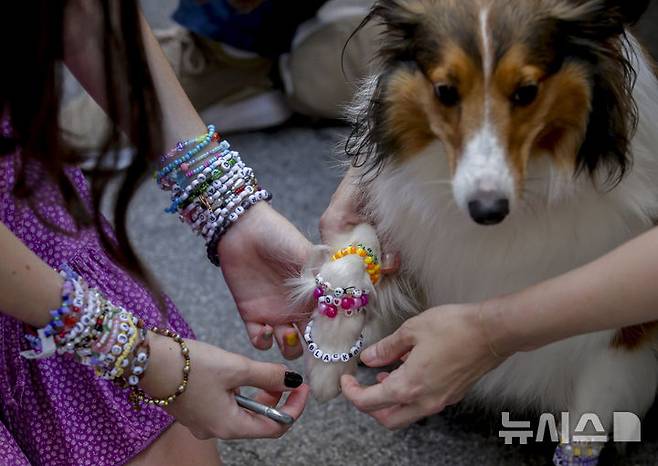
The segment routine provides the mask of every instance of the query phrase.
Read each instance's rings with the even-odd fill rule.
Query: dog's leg
[[[586,464],[581,461],[589,460],[588,465],[596,465],[599,454],[604,445],[596,438],[587,439],[583,437],[601,435],[594,424],[597,418],[611,441],[612,440],[613,412],[628,412],[640,418],[647,412],[654,400],[658,383],[658,376],[655,356],[650,349],[622,350],[611,348],[603,352],[595,354],[580,368],[574,384],[574,393],[569,412],[570,427],[569,425],[570,442],[558,446],[554,459],[555,465]],[[587,425],[583,426],[589,414],[595,414],[596,418],[590,416]]]
[[[357,226],[350,232],[332,240],[332,244],[323,250],[319,249],[304,270],[301,277],[293,282],[295,300],[299,302],[310,296],[316,308],[313,315],[312,327],[304,329],[304,339],[307,345],[305,360],[306,371],[313,394],[319,401],[326,401],[335,397],[340,393],[340,377],[344,374],[354,372],[359,354],[363,347],[362,333],[366,322],[366,314],[376,307],[376,290],[374,284],[378,281],[372,277],[377,260],[381,253],[379,243],[375,231],[370,225],[362,224]],[[351,252],[345,254],[333,255],[338,251],[346,251],[347,247]],[[333,306],[328,313],[325,306]],[[321,283],[316,283],[317,277],[321,277]],[[350,303],[356,307],[350,310]],[[360,244],[366,248],[356,248]],[[342,303],[347,299],[347,307]]]
[[[375,231],[369,224],[357,225],[351,232],[334,239],[329,247],[318,247],[300,277],[292,282],[296,304],[315,300],[312,329],[304,330],[304,338],[309,348],[309,340],[313,343],[313,351],[306,351],[305,358],[306,373],[314,396],[322,402],[336,397],[340,392],[339,384],[341,375],[355,372],[358,353],[354,355],[353,347],[359,354],[363,347],[374,343],[396,330],[403,321],[419,309],[419,304],[409,296],[419,297],[419,293],[410,284],[407,279],[400,277],[390,277],[379,280],[371,276],[372,262],[352,249],[352,253],[333,255],[337,251],[345,251],[349,245],[364,245],[376,257],[380,257],[380,247]],[[347,290],[362,290],[368,294],[368,302],[363,311],[346,313],[342,308],[341,299],[331,296],[336,289]],[[335,300],[334,305],[338,312],[332,312],[331,317],[318,311],[324,301],[328,296]],[[332,359],[352,352],[349,361],[327,361],[327,353]],[[323,282],[318,289],[317,276],[321,277]],[[322,287],[330,283],[329,291]]]

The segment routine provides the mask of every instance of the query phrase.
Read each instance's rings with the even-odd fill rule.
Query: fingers
[[[269,325],[262,324],[251,322],[245,322],[245,326],[250,340],[253,346],[258,349],[264,351],[269,350],[272,346],[274,329]]]
[[[266,363],[245,359],[246,369],[243,377],[238,381],[237,385],[242,386],[250,386],[262,389],[271,392],[280,392],[289,391],[299,387],[303,382],[303,377],[295,372],[289,371],[285,366],[276,364]]]
[[[289,360],[295,359],[302,355],[303,350],[298,333],[294,326],[290,325],[282,325],[275,327],[274,331],[276,340],[282,355]]]
[[[411,404],[409,405],[398,405],[370,413],[370,415],[382,425],[391,430],[395,430],[403,428],[431,414],[442,411],[429,412],[419,404]]]
[[[371,367],[381,367],[392,363],[399,360],[413,348],[413,338],[404,326],[396,332],[364,350],[361,355],[362,362]]]
[[[392,253],[384,253],[382,260],[382,266],[381,270],[382,274],[387,275],[393,274],[399,271],[401,261],[400,260],[400,256],[398,252],[394,252]]]
[[[260,390],[257,395],[252,398],[259,403],[267,405],[271,407],[275,407],[281,399],[283,392],[272,392]]]
[[[236,403],[237,414],[232,420],[233,425],[232,431],[237,433],[231,438],[277,438],[284,434],[290,427],[286,425],[278,423],[264,416],[256,414],[244,409],[239,408]],[[307,402],[310,390],[308,386],[303,385],[290,394],[284,405],[278,410],[291,416],[297,420],[301,415]],[[259,394],[256,399],[261,399]]]
[[[389,377],[390,374],[386,372],[381,372],[377,374],[376,379],[378,383],[382,383],[385,379]]]
[[[344,396],[354,404],[356,408],[363,412],[369,413],[393,406],[399,403],[397,399],[389,389],[389,384],[381,383],[367,387],[362,387],[352,375],[343,375],[341,379],[341,388]]]

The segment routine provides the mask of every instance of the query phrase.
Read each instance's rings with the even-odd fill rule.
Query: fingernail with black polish
[[[296,388],[300,386],[303,382],[303,376],[295,372],[289,371],[285,373],[284,381],[284,385],[289,388]]]

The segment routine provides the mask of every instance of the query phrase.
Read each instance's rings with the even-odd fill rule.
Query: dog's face
[[[478,223],[488,225],[502,222],[522,195],[530,160],[534,157],[548,157],[557,168],[577,173],[584,169],[592,174],[606,164],[610,175],[623,175],[627,161],[628,142],[634,123],[635,109],[631,96],[632,70],[622,50],[621,38],[625,25],[639,18],[649,1],[577,0],[382,0],[375,5],[372,16],[380,19],[386,27],[380,52],[383,66],[372,100],[354,134],[378,147],[366,162],[373,166],[389,162],[402,163],[420,153],[438,139],[444,150],[436,157],[447,157],[451,169],[454,201]]]

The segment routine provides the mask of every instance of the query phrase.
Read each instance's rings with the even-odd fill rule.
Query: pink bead
[[[355,300],[352,298],[346,297],[348,298],[343,298],[341,301],[341,306],[344,310],[348,310],[355,306]]]
[[[356,298],[354,298],[354,308],[358,309],[358,308],[362,307],[362,298],[360,297]]]
[[[324,290],[321,288],[319,287],[314,290],[313,295],[316,300],[320,298],[320,297],[324,295]]]
[[[327,304],[325,313],[328,318],[332,319],[336,317],[338,313],[338,312],[337,308],[333,305],[328,305]]]
[[[364,294],[361,296],[362,306],[367,306],[369,302],[369,298],[367,294]]]
[[[190,171],[189,170],[189,165],[190,164],[184,163],[180,165],[180,170],[184,172]]]

